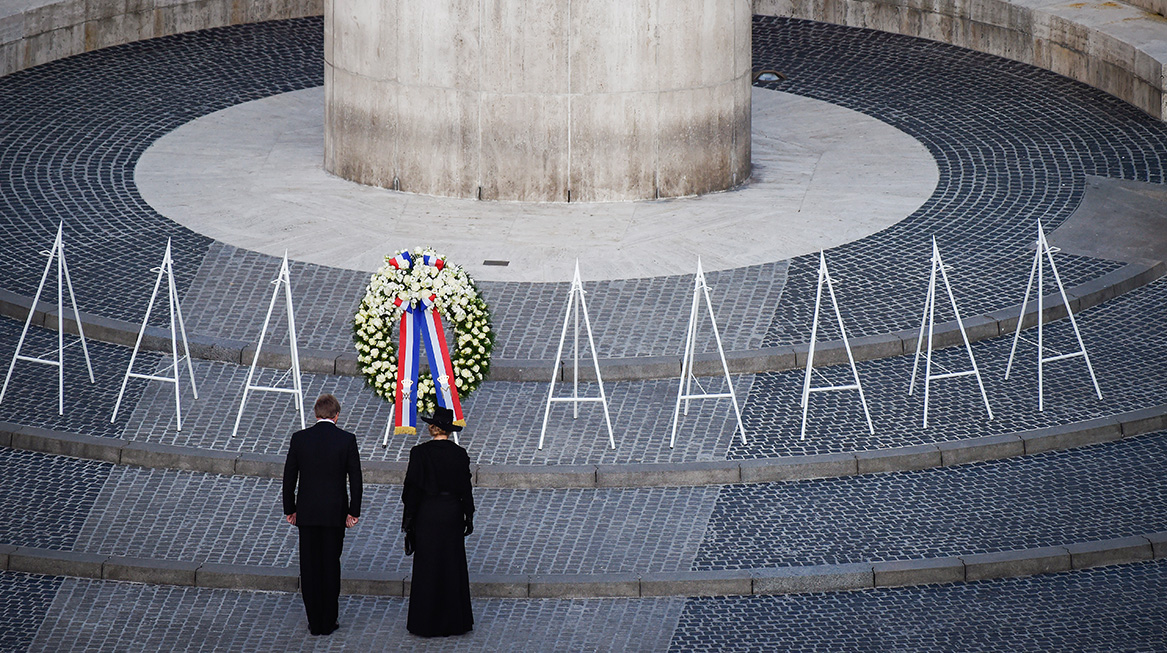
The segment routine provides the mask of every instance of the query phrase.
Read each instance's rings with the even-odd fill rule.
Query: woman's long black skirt
[[[463,518],[457,497],[440,495],[425,497],[414,520],[414,544],[413,567],[407,625],[409,632],[425,637],[456,635],[471,631],[473,624],[463,530]]]

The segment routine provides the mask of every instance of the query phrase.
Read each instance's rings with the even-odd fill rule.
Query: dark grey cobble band
[[[866,589],[1018,577],[1167,558],[1167,531],[1136,536],[984,554],[862,563],[731,570],[593,574],[471,574],[471,593],[479,597],[527,598],[570,598],[764,595]],[[0,569],[30,573],[198,587],[294,592],[299,589],[298,569],[125,557],[0,544]],[[402,573],[347,572],[342,579],[342,594],[409,596],[410,576]]]
[[[473,469],[475,486],[497,488],[575,488],[688,486],[760,483],[945,467],[973,462],[996,460],[1123,439],[1167,429],[1167,404],[1096,419],[1014,433],[922,445],[855,452],[741,460],[603,465],[476,465]],[[133,466],[276,478],[282,474],[284,458],[280,455],[212,450],[91,436],[0,422],[0,446]],[[401,484],[407,467],[405,461],[365,461],[362,466],[366,483]]]

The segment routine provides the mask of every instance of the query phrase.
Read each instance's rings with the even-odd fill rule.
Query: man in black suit
[[[316,425],[293,434],[286,461],[283,478],[283,506],[287,522],[299,528],[300,550],[301,590],[311,633],[315,635],[329,635],[339,627],[337,620],[340,588],[340,561],[345,530],[358,524],[362,497],[362,478],[356,436],[336,426],[340,410],[339,401],[331,394],[323,394],[315,402]]]

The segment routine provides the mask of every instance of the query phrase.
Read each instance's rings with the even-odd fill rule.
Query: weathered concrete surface
[[[1049,236],[1050,245],[1061,247],[1066,252],[1126,262],[1167,261],[1167,189],[1164,185],[1088,176],[1085,194],[1077,210]],[[1164,24],[1164,39],[1167,40],[1167,20]]]
[[[696,195],[733,187],[750,177],[751,10],[749,1],[654,0],[443,0],[420,3],[409,0],[330,0],[325,3],[325,169],[347,179],[381,187],[440,196],[548,202],[621,200]]]
[[[620,261],[619,265],[583,265],[584,281],[692,273],[698,255],[707,271],[781,260],[856,240],[886,228],[914,212],[933,192],[939,177],[936,162],[920,142],[879,120],[824,102],[763,89],[753,89],[753,179],[739,190],[683,199],[638,202],[526,204],[520,213],[513,204],[421,196],[358,185],[326,174],[321,167],[324,90],[318,87],[243,104],[195,120],[157,140],[140,158],[134,175],[140,194],[160,213],[193,230],[229,244],[256,251],[324,265],[369,271],[379,268],[386,253],[424,241],[458,262],[477,279],[507,281],[568,281],[574,259]],[[506,267],[481,265],[486,258],[510,261]]]
[[[0,3],[0,76],[58,59],[105,47],[179,33],[221,26],[320,15],[323,9],[322,0],[135,0],[6,0]]]
[[[1162,120],[1167,120],[1167,40],[1164,35],[1167,25],[1164,0],[1135,0],[1119,2],[1108,0],[974,0],[970,2],[935,2],[928,0],[753,0],[753,12],[761,15],[786,16],[886,31],[939,41],[1027,63],[1076,79],[1117,97]]]

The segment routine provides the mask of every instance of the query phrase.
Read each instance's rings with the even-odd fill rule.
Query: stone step
[[[484,576],[576,576],[580,583],[626,582],[659,573],[724,572],[727,579],[746,570],[794,568],[794,576],[814,567],[863,565],[942,557],[991,562],[1004,552],[1158,533],[1167,518],[1167,431],[1137,438],[1014,459],[943,468],[854,477],[705,487],[505,489],[476,489],[476,532],[466,541],[470,570]],[[0,527],[0,541],[10,545],[67,551],[105,558],[112,556],[175,561],[186,574],[203,564],[294,568],[297,537],[280,515],[279,480],[184,471],[143,469],[0,448],[6,474],[0,481],[0,500],[9,517]],[[350,574],[407,574],[411,562],[401,551],[399,487],[394,485],[367,485],[361,524],[348,532],[344,566]]]
[[[770,650],[905,650],[918,651],[985,650],[1018,651],[1077,650],[1085,651],[1154,650],[1161,648],[1167,564],[1160,560],[1017,578],[844,592],[755,596],[550,599],[475,598],[475,630],[455,641],[414,638],[406,632],[407,599],[399,597],[346,595],[340,599],[340,630],[327,639],[328,650],[444,651],[593,650],[681,651]],[[182,648],[191,636],[190,650],[320,651],[322,641],[307,636],[300,596],[289,592],[248,591],[148,584],[0,571],[0,606],[5,608],[7,645],[31,653],[106,650],[151,650],[168,644]]]
[[[1096,419],[1013,433],[917,445],[843,453],[740,460],[592,465],[472,464],[473,484],[479,488],[580,488],[693,486],[772,482],[925,469],[1007,458],[1107,442],[1167,429],[1167,404]],[[23,450],[146,468],[197,471],[215,474],[281,478],[284,461],[283,455],[215,450],[70,433],[0,421],[0,446]],[[362,474],[367,484],[402,484],[407,461],[363,461]]]
[[[480,481],[494,484],[490,473],[536,472],[545,479],[514,477],[516,483],[599,485],[621,474],[669,473],[652,483],[712,483],[909,468],[1021,453],[1027,450],[1119,437],[1123,427],[1105,421],[1143,419],[1125,414],[1160,406],[1167,384],[1160,370],[1167,362],[1158,310],[1167,303],[1167,282],[1157,281],[1081,313],[1077,317],[1104,395],[1100,401],[1080,360],[1045,366],[1045,411],[1037,411],[1037,381],[1031,344],[1021,346],[1011,381],[1002,380],[1013,339],[997,338],[972,345],[994,410],[989,421],[974,380],[966,378],[932,383],[929,426],[922,428],[923,392],[906,395],[913,359],[907,356],[858,363],[876,430],[871,435],[855,392],[812,397],[806,439],[800,439],[802,370],[733,376],[748,437],[742,445],[729,401],[697,401],[681,422],[675,449],[668,446],[677,389],[676,380],[623,381],[606,384],[618,447],[609,449],[601,410],[585,405],[575,420],[562,408],[553,409],[544,449],[537,450],[546,398],[546,385],[503,382],[487,384],[464,402],[470,425],[460,435],[473,463],[491,467]],[[269,395],[249,400],[238,436],[230,437],[247,369],[231,363],[196,361],[199,400],[183,384],[183,429],[178,431],[172,386],[160,383],[131,381],[116,422],[109,421],[130,351],[124,347],[95,342],[90,345],[97,383],[89,384],[79,347],[66,350],[66,410],[63,416],[56,411],[56,370],[47,366],[18,364],[5,401],[21,409],[8,418],[23,427],[105,438],[107,446],[147,455],[214,460],[144,463],[196,467],[235,473],[237,458],[252,467],[268,465],[267,475],[285,452],[288,435],[300,426],[290,400]],[[379,446],[392,409],[354,377],[304,374],[305,396],[331,391],[342,400],[342,425],[357,432],[363,458],[390,475],[420,437],[391,436],[388,449]],[[1068,320],[1047,326],[1046,343],[1064,350],[1075,342]],[[969,365],[963,347],[939,351],[934,361],[956,370]],[[36,329],[29,334],[28,350],[56,349],[56,337],[45,329]],[[160,370],[168,364],[159,354],[142,354],[135,367]],[[15,341],[21,325],[0,319],[0,340]],[[815,372],[826,377],[849,376],[846,365]],[[596,388],[583,386],[585,396]]]
[[[1073,312],[1078,312],[1145,285],[1167,273],[1167,263],[1128,263],[1116,270],[1066,290]],[[809,345],[804,344],[726,351],[726,362],[732,375],[805,368]],[[635,380],[680,377],[682,357],[676,356],[600,357],[600,373],[606,381]],[[571,362],[556,365],[553,359],[494,358],[488,380],[549,383],[553,368],[557,381],[571,381]],[[250,365],[254,359],[257,343],[189,332],[188,340],[193,358]],[[855,338],[849,343],[855,360],[872,360],[914,353],[919,332],[915,329]],[[1019,303],[983,315],[965,316],[964,325],[971,342],[1012,334],[1017,328],[1021,307]],[[299,348],[301,371],[334,375],[361,376],[355,352]],[[136,341],[141,324],[80,312],[82,328],[89,339],[132,347]],[[22,321],[27,319],[32,299],[0,288],[0,314]],[[826,340],[816,343],[815,367],[846,363],[846,352],[842,340]],[[269,343],[262,346],[258,364],[265,368],[288,369],[292,362],[289,346]],[[171,352],[169,327],[147,326],[141,345],[144,351]],[[934,333],[937,348],[960,346],[962,339],[956,321],[937,324]],[[718,354],[708,352],[697,355],[693,373],[699,376],[720,376],[723,372]],[[54,331],[58,325],[56,306],[42,301],[34,312],[32,324]],[[1044,298],[1044,312],[1047,322],[1066,317],[1061,297],[1055,292]],[[596,377],[589,358],[581,359],[580,380],[594,381]],[[1022,321],[1023,329],[1036,325],[1036,304],[1031,302]],[[71,310],[65,310],[64,331],[77,334],[77,326]]]
[[[586,574],[470,574],[471,594],[476,597],[563,599],[568,598],[746,596],[810,593],[952,583],[1030,576],[1167,558],[1167,531],[1122,538],[984,554],[834,565],[685,572]],[[0,544],[0,570],[59,576],[207,588],[291,592],[299,591],[298,568],[192,562],[104,555]],[[411,590],[409,573],[347,572],[343,575],[341,594],[408,597]]]

